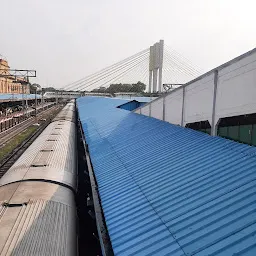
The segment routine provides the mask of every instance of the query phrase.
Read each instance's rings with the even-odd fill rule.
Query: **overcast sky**
[[[148,47],[163,38],[166,44],[180,53],[201,69],[207,71],[255,47],[256,39],[256,17],[255,13],[256,5],[256,0],[105,0],[10,0],[0,0],[0,53],[8,59],[11,68],[22,69],[36,69],[38,77],[31,82],[39,82],[43,87],[48,86],[61,87],[136,53]]]

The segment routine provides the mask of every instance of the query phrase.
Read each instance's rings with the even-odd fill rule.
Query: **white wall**
[[[150,110],[149,104],[141,108],[141,114],[146,115],[144,116],[149,116]]]
[[[177,89],[172,93],[166,96],[165,101],[165,121],[175,124],[177,124],[181,125],[182,115],[183,90],[181,89]]]
[[[218,83],[216,103],[216,120],[222,117],[234,116],[239,115],[252,113],[256,113],[256,52],[224,68],[219,71],[218,79]]]
[[[185,126],[187,123],[191,123],[199,121],[208,120],[211,122],[212,116],[213,101],[214,85],[214,73],[212,73],[207,76],[185,87],[184,113],[184,121],[183,125]]]
[[[171,123],[185,126],[187,123],[191,123],[208,120],[211,125],[213,119],[215,123],[212,127],[212,135],[216,132],[215,126],[220,118],[225,117],[256,113],[256,47],[255,49],[217,68],[182,87],[179,88],[165,95],[165,105],[164,102],[163,97],[151,102],[151,116],[163,120],[163,113],[165,113],[164,120]],[[137,113],[141,113],[145,115],[149,115],[149,104],[148,104],[135,111]],[[216,85],[216,100],[214,97],[214,89]],[[184,91],[184,101],[183,98],[183,89]],[[215,115],[213,110],[215,106]]]
[[[160,98],[156,100],[157,101],[152,102],[151,107],[151,117],[157,118],[158,119],[163,120],[163,98]]]

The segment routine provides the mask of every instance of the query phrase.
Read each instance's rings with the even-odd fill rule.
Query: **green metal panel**
[[[211,129],[209,128],[205,129],[200,129],[199,131],[209,134],[211,133]]]
[[[231,126],[229,127],[228,128],[228,138],[233,139],[231,140],[239,141],[239,126]]]
[[[205,129],[200,129],[199,131],[203,132],[204,134],[206,132]]]
[[[218,135],[222,137],[227,137],[228,135],[228,128],[226,127],[220,127],[219,126]]]
[[[206,131],[207,134],[211,134],[211,128],[207,128]]]
[[[239,137],[240,142],[246,143],[247,144],[251,144],[252,142],[252,125],[241,125],[240,128],[240,139]]]
[[[256,146],[256,124],[253,124],[252,138],[252,145]]]

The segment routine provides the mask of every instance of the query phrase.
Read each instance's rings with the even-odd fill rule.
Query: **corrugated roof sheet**
[[[130,101],[125,103],[119,106],[118,107],[122,109],[131,111],[135,110],[135,109],[140,107],[144,105],[145,104],[147,103],[145,102],[139,102],[136,100],[132,100]]]
[[[74,255],[74,246],[71,242],[69,232],[74,230],[70,228],[72,220],[71,217],[75,218],[72,208],[62,203],[42,200],[33,200],[35,201],[30,201],[25,205],[18,207],[4,207],[0,205],[0,213],[1,226],[5,225],[7,229],[2,229],[2,233],[1,236],[3,240],[0,241],[1,255],[70,255]],[[69,246],[65,246],[66,243]],[[11,227],[11,232],[9,229]]]
[[[102,206],[113,249],[116,255],[195,255],[199,256],[212,255],[256,255],[256,148],[238,143],[218,137],[213,137],[206,134],[117,108],[120,103],[116,99],[83,97],[77,100],[79,115],[89,148],[91,159],[98,184]]]
[[[118,99],[129,100],[135,100],[139,102],[143,102],[146,103],[151,101],[159,97],[138,97],[134,96],[136,97],[124,95],[123,96],[119,96],[115,97]]]

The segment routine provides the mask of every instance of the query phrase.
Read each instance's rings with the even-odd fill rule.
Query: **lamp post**
[[[56,105],[58,105],[58,90],[55,90],[56,101]]]
[[[42,108],[44,111],[44,90],[42,87],[41,94],[41,102]]]
[[[41,91],[41,86],[37,84],[34,84],[35,88],[35,119],[37,123],[37,90],[38,92]]]
[[[17,77],[14,78],[16,79],[12,82],[15,84],[20,84],[22,87],[22,102],[23,116],[25,116],[26,115],[27,117],[27,110],[26,112],[27,104],[27,96],[25,101],[25,95],[26,93],[24,91],[24,86],[27,85],[28,87],[29,83],[29,82],[25,80],[17,80]],[[25,105],[26,102],[26,107]]]

